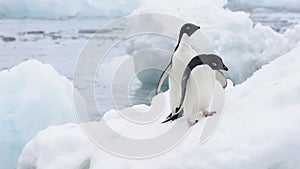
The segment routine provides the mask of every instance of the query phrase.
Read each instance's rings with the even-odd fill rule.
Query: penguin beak
[[[226,72],[227,71],[229,70],[228,67],[227,68],[224,64],[223,67]]]

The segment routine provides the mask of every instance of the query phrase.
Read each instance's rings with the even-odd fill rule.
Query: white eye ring
[[[212,64],[213,66],[217,66],[217,64],[213,62]]]
[[[187,26],[186,29],[189,30],[190,28],[190,26]]]

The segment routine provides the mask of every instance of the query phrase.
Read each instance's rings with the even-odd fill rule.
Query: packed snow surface
[[[109,154],[96,147],[86,136],[78,124],[68,124],[50,127],[38,133],[36,137],[25,146],[19,158],[17,168],[20,169],[38,168],[49,169],[63,168],[70,169],[80,169],[113,168],[117,169],[132,168],[176,168],[237,169],[242,168],[249,169],[258,168],[281,169],[296,169],[300,167],[299,151],[300,147],[300,137],[298,133],[300,132],[299,96],[300,90],[300,72],[299,67],[300,59],[298,55],[300,52],[300,44],[298,44],[295,49],[266,65],[259,70],[250,78],[241,84],[234,87],[230,84],[227,89],[227,99],[225,113],[220,126],[213,137],[204,145],[197,145],[202,126],[205,120],[200,122],[194,126],[188,137],[177,147],[164,155],[149,159],[143,160],[132,160],[119,158]],[[130,134],[132,130],[143,131],[144,128],[130,128],[122,121],[117,112],[112,110],[105,115],[105,120],[116,126],[116,130],[121,130],[125,135]],[[163,93],[167,97],[169,93]]]

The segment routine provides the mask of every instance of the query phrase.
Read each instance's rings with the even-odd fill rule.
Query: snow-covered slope
[[[61,168],[70,169],[81,169],[112,168],[119,169],[129,168],[133,169],[142,168],[170,168],[174,169],[178,168],[217,169],[221,168],[226,169],[251,169],[255,168],[260,169],[296,169],[300,167],[299,151],[300,147],[300,116],[299,111],[300,75],[299,62],[300,44],[298,44],[295,49],[263,67],[243,83],[234,87],[229,86],[227,92],[227,106],[224,117],[220,126],[213,137],[204,145],[197,145],[202,124],[200,123],[195,126],[188,137],[176,148],[162,156],[144,160],[132,160],[119,158],[106,153],[96,147],[84,134],[78,125],[72,124],[50,127],[42,131],[31,141],[25,146],[19,158],[17,169],[24,169],[34,168],[51,169]],[[111,110],[107,117],[117,121],[110,114],[115,112]]]
[[[0,126],[1,130],[0,135],[0,168],[13,168],[16,164],[17,158],[24,145],[35,136],[37,132],[51,125],[56,125],[68,122],[76,122],[77,120],[74,111],[72,84],[68,79],[60,75],[52,66],[43,64],[34,60],[30,60],[20,64],[10,70],[4,70],[0,72]],[[75,94],[79,94],[76,91]]]

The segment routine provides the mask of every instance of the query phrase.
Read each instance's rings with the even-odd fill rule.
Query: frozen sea
[[[73,81],[73,74],[78,56],[80,55],[82,49],[91,36],[93,36],[96,30],[102,26],[112,21],[114,19],[103,17],[83,18],[55,19],[32,19],[24,18],[20,19],[12,18],[4,18],[0,19],[0,69],[9,69],[26,60],[35,59],[51,65],[63,75]],[[264,9],[257,9],[250,11],[250,17],[256,24],[260,23],[269,26],[276,31],[282,33],[288,29],[294,27],[300,20],[300,13],[295,12],[275,11]],[[137,79],[134,79],[131,87],[125,86],[116,89],[117,93],[120,97],[124,94],[124,90],[130,90],[130,100],[132,105],[145,103],[149,105],[151,100],[149,96],[155,88],[155,84],[142,85]],[[98,103],[102,103],[100,109],[102,113],[114,108],[114,103],[105,99],[112,96],[109,90],[109,83],[103,82],[96,86],[96,96]],[[97,33],[97,43],[100,45],[108,41],[118,38],[118,29],[112,28],[104,33]],[[107,60],[108,62],[116,58],[124,56],[126,52],[126,42],[121,44],[114,46],[110,53],[111,60]],[[121,103],[118,108],[130,106],[127,102]],[[108,71],[106,76],[110,76]],[[86,90],[81,88],[78,90]]]

